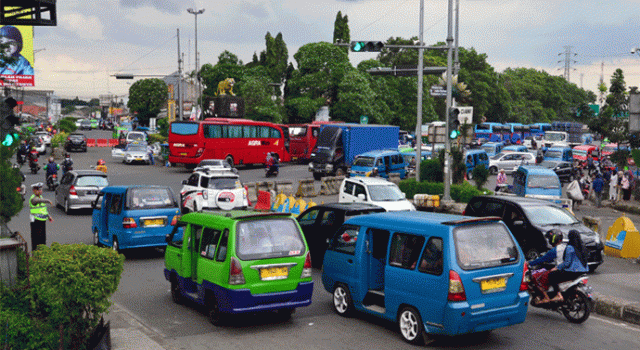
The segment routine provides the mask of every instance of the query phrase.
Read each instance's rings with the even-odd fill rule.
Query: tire
[[[175,277],[171,277],[171,294],[173,302],[180,305],[184,303],[184,297],[181,292],[177,281]]]
[[[539,257],[540,255],[540,253],[534,248],[532,248],[526,251],[528,252],[525,253],[525,257],[527,261],[533,260]]]
[[[213,325],[217,326],[221,326],[225,324],[227,320],[227,315],[220,311],[218,304],[216,300],[214,300],[209,303],[207,311],[209,320]]]
[[[102,246],[99,240],[99,233],[97,229],[94,229],[93,236],[93,244],[96,246],[100,247]]]
[[[578,324],[582,323],[587,320],[590,314],[590,303],[587,296],[580,290],[575,290],[573,294],[565,300],[565,305],[563,305],[562,312],[565,317],[569,322]]]
[[[295,310],[294,308],[288,308],[284,309],[281,309],[277,310],[277,315],[278,319],[282,321],[286,321],[290,320]]]
[[[69,215],[71,211],[68,199],[65,199],[64,204],[64,210],[67,215]]]
[[[354,308],[352,299],[349,291],[347,286],[340,283],[335,286],[333,294],[333,303],[335,311],[341,316],[346,317],[350,316],[352,313]]]
[[[418,345],[425,345],[425,333],[419,312],[414,307],[404,307],[398,315],[398,324],[400,333],[405,341],[411,344]]]
[[[111,247],[115,252],[120,253],[120,250],[118,241],[116,237],[114,236],[113,238],[112,247]]]
[[[234,161],[232,156],[228,155],[225,159],[225,162],[230,165],[229,166],[233,168],[234,166]]]
[[[318,173],[313,173],[314,180],[320,181],[322,177],[322,174]]]
[[[489,172],[492,175],[494,175],[498,173],[498,171],[497,167],[490,167]]]

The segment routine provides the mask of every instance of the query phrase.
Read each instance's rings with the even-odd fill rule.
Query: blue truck
[[[319,180],[324,176],[333,175],[344,175],[348,173],[348,168],[351,166],[355,156],[372,150],[391,149],[398,149],[399,130],[399,126],[348,124],[332,124],[324,125],[320,131],[316,145],[312,152],[308,170],[313,173],[314,179]]]

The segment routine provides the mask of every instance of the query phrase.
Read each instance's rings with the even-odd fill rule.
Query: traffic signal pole
[[[446,132],[445,143],[444,176],[444,190],[443,201],[451,201],[451,196],[450,192],[451,190],[452,175],[451,146],[451,139],[447,136],[451,134],[450,124],[452,101],[452,74],[453,52],[453,29],[452,27],[453,13],[452,9],[453,5],[453,0],[448,0],[448,32],[446,41],[447,45],[447,71],[446,84],[447,88],[446,99]]]
[[[423,68],[424,62],[423,51],[423,33],[424,11],[424,0],[420,0],[419,30],[419,44],[420,48],[418,50],[417,85],[417,119],[415,136],[416,134],[416,154],[415,158],[416,170],[415,176],[416,182],[420,182],[420,168],[422,153],[422,106],[423,92],[424,88],[423,79]]]

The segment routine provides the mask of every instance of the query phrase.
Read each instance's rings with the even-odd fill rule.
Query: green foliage
[[[62,119],[58,122],[57,127],[59,131],[63,131],[67,133],[69,133],[73,132],[77,130],[77,126],[75,124],[76,118],[67,117]]]
[[[102,314],[106,312],[110,306],[109,298],[117,289],[123,269],[124,257],[111,250],[82,244],[62,245],[54,242],[51,247],[41,246],[34,252],[30,264],[30,281],[33,292],[34,304],[38,306],[34,313],[46,318],[48,323],[53,329],[60,330],[63,341],[62,348],[82,348],[91,332],[97,325]]]
[[[464,158],[464,150],[457,147],[451,147],[451,158],[452,162],[451,165],[452,173],[452,184],[462,184],[467,171],[467,167]],[[441,151],[440,156],[442,159],[442,163],[444,167],[444,151]]]
[[[637,166],[640,165],[640,149],[633,149],[631,152],[633,158],[635,163]],[[638,186],[639,187],[640,189],[640,186]]]
[[[371,102],[375,101],[376,93],[370,88],[368,79],[364,74],[355,69],[352,69],[347,71],[338,87],[338,91],[337,100],[332,109],[332,115],[334,119],[349,122],[358,123],[361,116],[368,116],[371,124],[383,123],[380,117],[381,115],[375,109],[375,105]]]
[[[282,83],[284,80],[288,64],[288,50],[284,41],[281,33],[278,33],[274,39],[268,31],[265,37],[266,46],[265,67],[268,73],[269,83]],[[277,95],[280,96],[280,89],[277,90]]]
[[[169,123],[168,119],[166,118],[162,118],[157,121],[157,129],[159,134],[165,137],[168,137]]]
[[[628,160],[631,156],[631,152],[628,150],[622,149],[618,149],[612,153],[610,157],[611,161],[615,164],[621,169],[628,165]]]
[[[488,179],[489,174],[489,170],[486,168],[484,164],[480,164],[473,169],[472,173],[473,177],[473,181],[474,181],[478,190],[481,190],[482,188],[486,183]]]
[[[237,56],[225,49],[218,57],[218,62],[215,66],[208,63],[202,66],[200,72],[200,77],[204,86],[203,97],[213,97],[217,95],[218,83],[228,78],[233,78],[238,84],[244,80],[245,69],[241,60],[239,60]],[[235,87],[234,88],[234,93],[237,93]]]
[[[431,160],[420,161],[420,179],[424,181],[441,183],[444,181],[443,162],[439,159],[429,159]]]
[[[436,183],[423,181],[418,183],[415,179],[408,179],[400,181],[399,186],[400,190],[406,194],[408,198],[412,199],[415,194],[443,195],[444,191],[444,184],[441,182]],[[460,185],[455,184],[451,186],[451,198],[457,202],[466,203],[475,196],[482,195],[483,193],[475,187],[466,182]]]
[[[156,142],[163,143],[167,142],[168,138],[168,136],[165,136],[159,133],[148,134],[148,143],[151,144]]]
[[[129,90],[129,99],[127,105],[130,109],[132,113],[138,113],[139,124],[144,126],[148,125],[149,119],[156,116],[165,105],[168,95],[168,88],[165,82],[160,79],[154,78],[152,79],[142,79],[132,84]]]
[[[593,132],[602,135],[603,138],[607,138],[612,142],[618,143],[627,139],[628,132],[626,132],[627,122],[621,118],[615,117],[615,108],[609,105],[605,105],[598,116],[591,119],[588,123],[589,129]]]
[[[57,133],[51,138],[51,148],[53,149],[64,145],[65,141],[69,134],[67,132],[61,131]]]
[[[344,43],[350,43],[350,30],[348,24],[348,16],[345,14],[343,17],[341,11],[338,11],[334,24],[333,43],[341,42]],[[348,54],[349,50],[349,46],[341,47],[344,52]]]
[[[244,98],[245,104],[245,117],[248,119],[273,122],[276,123],[282,123],[284,119],[282,109],[272,98],[274,92],[273,87],[268,85],[271,79],[261,73],[265,71],[261,67],[257,67],[250,70],[254,75],[247,74],[243,83],[239,85],[239,91]]]
[[[23,205],[23,201],[21,196],[16,190],[22,180],[19,174],[19,169],[12,168],[11,161],[18,143],[14,143],[12,147],[0,146],[0,221],[9,222],[11,218],[19,213]]]

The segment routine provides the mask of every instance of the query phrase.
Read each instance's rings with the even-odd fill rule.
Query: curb
[[[593,293],[594,304],[592,310],[596,313],[605,316],[621,320],[630,323],[640,325],[640,302],[633,302],[626,300],[609,296],[602,295],[597,293]]]

